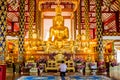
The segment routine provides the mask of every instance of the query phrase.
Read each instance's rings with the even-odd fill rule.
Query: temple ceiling
[[[104,27],[103,28],[104,32],[118,32],[119,34],[120,30],[120,10],[119,12],[120,8],[120,1],[118,0],[102,0],[101,5],[102,3],[102,19]],[[85,28],[84,21],[84,10],[85,12],[84,4],[84,0],[60,0],[60,5],[62,8],[62,12],[63,10],[62,15],[65,17],[63,18],[68,18],[70,19],[72,15],[73,12],[78,10],[77,9],[78,5],[82,6],[81,7],[81,25],[83,29]],[[11,27],[15,29],[15,31],[19,31],[19,21],[18,23],[19,19],[19,0],[8,0],[7,11],[7,27]],[[43,17],[46,18],[53,18],[51,17],[55,16],[55,12],[54,8],[55,8],[57,4],[57,0],[36,0],[35,3],[35,5],[39,4],[38,7],[43,13]],[[96,29],[96,16],[95,18],[96,14],[95,11],[96,9],[95,0],[89,0],[89,20],[90,28],[92,29]],[[29,0],[25,0],[25,22],[26,30],[28,30],[28,28],[29,20],[28,22],[29,16]],[[36,13],[36,10],[33,11]]]

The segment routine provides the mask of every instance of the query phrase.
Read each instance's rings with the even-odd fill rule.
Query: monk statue
[[[67,40],[69,37],[69,33],[68,28],[64,26],[64,20],[62,15],[61,14],[61,9],[60,5],[57,5],[56,10],[55,8],[56,14],[56,15],[53,19],[53,25],[50,29],[49,41],[55,41],[59,42]]]

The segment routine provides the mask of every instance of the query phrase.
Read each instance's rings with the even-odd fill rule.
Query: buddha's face
[[[63,21],[60,20],[56,21],[56,25],[60,26],[61,24],[62,26],[62,22]]]
[[[58,26],[63,26],[63,21],[64,23],[63,19],[64,18],[60,16],[56,16],[55,21],[55,25]]]

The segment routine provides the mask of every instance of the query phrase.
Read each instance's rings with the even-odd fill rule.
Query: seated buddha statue
[[[64,26],[64,20],[62,15],[61,14],[61,8],[58,4],[55,10],[56,10],[56,15],[53,19],[53,26],[51,27],[49,33],[50,31],[49,40],[50,41],[55,41],[55,44],[57,42],[61,42],[66,40],[70,37],[69,36],[68,28]]]

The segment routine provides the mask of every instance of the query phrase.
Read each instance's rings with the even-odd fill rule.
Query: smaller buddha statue
[[[34,62],[34,56],[30,56],[27,62]]]
[[[109,58],[110,57],[106,56],[105,61],[108,62],[109,62]]]
[[[114,61],[115,59],[115,58],[111,53],[109,56],[110,61]]]
[[[91,62],[91,58],[89,54],[88,54],[87,58],[87,62]]]
[[[76,40],[79,41],[81,40],[81,36],[82,35],[78,34]]]
[[[70,43],[70,45],[71,53],[75,53],[75,49],[74,42],[71,38]]]

